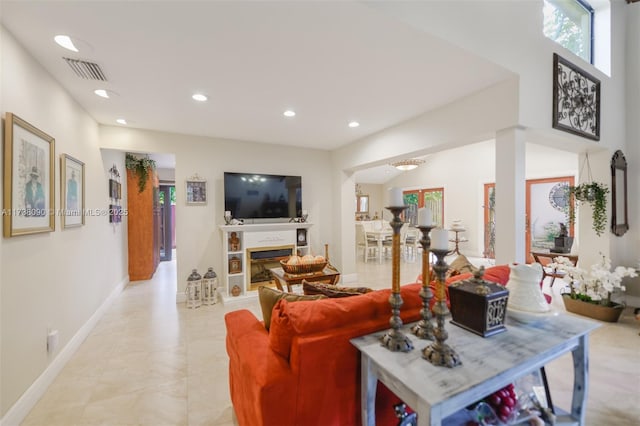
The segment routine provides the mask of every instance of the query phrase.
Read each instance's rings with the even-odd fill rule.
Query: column
[[[526,164],[526,157],[524,127],[513,127],[500,130],[496,133],[495,153],[496,157],[496,201],[495,218],[496,222],[495,255],[496,264],[505,264],[511,262],[525,263],[526,227],[526,184],[525,180]]]

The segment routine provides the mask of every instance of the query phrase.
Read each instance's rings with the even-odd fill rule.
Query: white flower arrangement
[[[566,273],[566,278],[569,282],[571,294],[572,298],[591,302],[592,301],[605,305],[610,305],[611,301],[611,294],[615,291],[626,291],[621,281],[625,277],[636,277],[637,274],[634,269],[620,266],[611,271],[611,261],[608,257],[603,255],[602,261],[591,266],[588,271],[578,267],[574,266],[568,258],[561,256],[556,257],[554,262],[549,264],[548,266]]]

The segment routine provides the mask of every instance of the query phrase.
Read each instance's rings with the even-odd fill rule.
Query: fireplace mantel
[[[297,229],[307,229],[313,225],[308,222],[300,223],[288,222],[286,223],[273,223],[255,224],[233,225],[220,225],[219,228],[224,232],[233,232],[231,231],[240,232],[248,231],[251,232],[259,232],[276,230]]]
[[[220,291],[224,303],[234,302],[257,297],[257,291],[250,285],[250,262],[249,253],[261,249],[267,249],[271,247],[293,247],[293,253],[310,254],[307,231],[314,224],[307,222],[302,223],[272,223],[233,225],[220,225],[223,260],[223,273]],[[234,241],[239,241],[239,248],[229,242],[234,232]]]

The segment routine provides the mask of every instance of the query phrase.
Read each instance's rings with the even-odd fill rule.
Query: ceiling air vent
[[[64,57],[63,58],[71,68],[76,74],[80,78],[92,80],[107,81],[106,77],[104,73],[98,64],[86,61]]]

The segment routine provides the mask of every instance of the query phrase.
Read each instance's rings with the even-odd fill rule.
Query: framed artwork
[[[600,137],[600,80],[554,53],[553,66],[553,114],[552,127],[564,131],[598,141]]]
[[[12,113],[6,113],[5,122],[4,165],[3,233],[5,237],[11,237],[46,232],[55,231],[54,211],[55,205],[54,199],[55,191],[54,185],[55,167],[54,163],[55,139]]]
[[[85,209],[85,184],[84,163],[66,154],[61,154],[61,204],[62,208],[61,215],[61,223],[63,228],[81,226],[85,224],[85,217],[84,213]]]
[[[207,182],[196,174],[188,179],[187,178],[186,185],[186,205],[203,205],[207,203]]]
[[[109,179],[109,198],[115,199],[117,198],[117,194],[116,181],[113,179]]]

